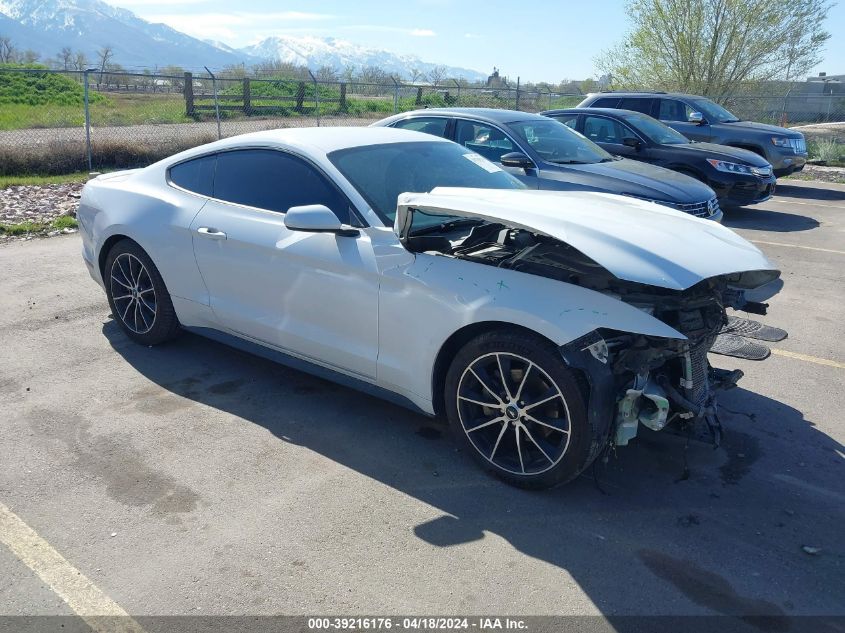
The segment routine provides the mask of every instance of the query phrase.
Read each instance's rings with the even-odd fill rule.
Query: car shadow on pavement
[[[822,201],[845,201],[845,189],[830,187],[815,187],[785,184],[781,184],[782,181],[777,184],[776,197],[813,201],[817,202]]]
[[[722,616],[718,630],[778,631],[801,630],[791,611],[811,612],[836,604],[837,583],[823,580],[841,575],[835,555],[817,558],[801,552],[803,544],[835,544],[844,519],[838,458],[844,447],[803,418],[802,413],[779,402],[739,388],[725,394],[724,441],[719,449],[700,441],[666,433],[645,433],[567,486],[542,493],[514,489],[481,472],[468,456],[458,453],[444,425],[375,398],[186,333],[171,344],[149,349],[130,342],[111,320],[102,329],[114,349],[140,374],[169,392],[267,428],[279,441],[299,445],[440,510],[441,516],[421,524],[405,526],[423,541],[443,550],[496,535],[506,540],[516,551],[566,571],[617,632],[656,630],[641,619],[624,616],[664,613],[708,613]],[[453,611],[472,611],[473,595],[457,596]],[[547,605],[549,614],[567,611],[564,603]],[[801,601],[812,585],[815,602]],[[826,625],[818,621],[812,630],[824,632]],[[696,630],[695,622],[686,622],[683,630]],[[503,596],[503,612],[511,601]],[[215,459],[213,453],[196,459]],[[272,473],[283,480],[285,472]]]
[[[811,230],[821,225],[815,218],[791,213],[751,208],[735,208],[725,212],[723,225],[734,229],[746,229],[776,232],[795,232]]]

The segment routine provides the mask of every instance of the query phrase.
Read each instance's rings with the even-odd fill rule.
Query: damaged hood
[[[399,196],[394,229],[403,240],[410,231],[413,211],[464,217],[476,217],[545,235],[570,245],[598,263],[619,279],[677,290],[686,289],[705,279],[723,275],[732,275],[731,284],[743,288],[753,288],[776,279],[780,274],[759,249],[732,231],[714,222],[700,219],[656,204],[606,193],[442,188],[435,188],[431,193],[404,193]]]

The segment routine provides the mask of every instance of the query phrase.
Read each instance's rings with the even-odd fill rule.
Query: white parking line
[[[750,240],[752,243],[766,245],[785,247],[825,252],[845,255],[845,251],[806,246],[794,244],[756,240]]]
[[[5,505],[0,502],[0,541],[8,547],[12,553],[33,571],[80,617],[97,633],[145,633],[144,629],[123,609],[106,595]]]

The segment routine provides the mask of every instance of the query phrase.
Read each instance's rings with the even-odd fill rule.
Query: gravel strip
[[[39,185],[13,185],[0,190],[0,224],[10,226],[27,222],[49,225],[62,216],[76,217],[83,182],[74,183]],[[15,235],[0,231],[0,243],[30,239],[37,236],[50,236],[74,232],[76,229],[46,229]]]
[[[806,164],[802,171],[796,173],[788,177],[789,178],[800,180],[808,180],[835,183],[841,183],[845,182],[845,168]]]

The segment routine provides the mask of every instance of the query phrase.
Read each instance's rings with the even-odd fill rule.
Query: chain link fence
[[[291,78],[246,75],[239,77],[187,73],[175,75],[103,71],[59,71],[42,69],[0,68],[0,174],[33,173],[58,173],[143,166],[177,151],[232,135],[275,128],[349,125],[362,126],[395,113],[426,107],[480,107],[513,109],[531,112],[576,106],[585,96],[517,86],[478,87],[447,79],[437,85],[405,83],[392,79],[378,83],[351,81],[320,81],[310,73]],[[815,138],[833,138],[845,142],[845,95],[798,94],[801,84],[782,87],[782,94],[741,95],[727,105],[743,119],[801,127],[811,144]]]

